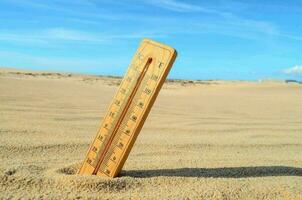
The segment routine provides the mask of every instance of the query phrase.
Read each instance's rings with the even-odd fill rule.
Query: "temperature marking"
[[[144,123],[159,92],[173,64],[177,54],[175,49],[148,39],[144,39],[141,43],[115,96],[98,130],[95,138],[89,148],[84,161],[77,174],[89,174],[107,177],[116,177],[120,172]]]

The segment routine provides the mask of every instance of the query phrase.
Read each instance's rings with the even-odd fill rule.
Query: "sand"
[[[74,174],[85,156],[87,148],[94,137],[98,126],[120,81],[117,77],[101,77],[81,75],[39,72],[30,72],[1,68],[0,73],[0,199],[173,199],[302,199],[302,85],[277,81],[248,82],[236,81],[171,81],[165,84],[144,126],[124,167],[120,177],[111,180],[94,176],[81,176]]]

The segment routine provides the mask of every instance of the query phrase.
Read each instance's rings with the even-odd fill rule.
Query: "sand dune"
[[[277,81],[248,82],[236,81],[168,81],[164,86],[127,161],[120,177],[111,180],[92,176],[80,176],[74,175],[81,162],[112,97],[120,82],[120,78],[43,72],[32,72],[0,68],[0,199],[120,199],[278,199],[302,199],[302,85]]]

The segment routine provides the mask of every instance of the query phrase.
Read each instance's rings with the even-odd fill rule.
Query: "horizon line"
[[[83,75],[90,76],[106,77],[113,78],[118,78],[122,79],[124,77],[123,75],[109,74],[101,74],[85,72],[86,73],[81,72],[71,71],[61,70],[41,69],[32,69],[19,67],[5,66],[1,66],[0,64],[0,69],[13,70],[27,71],[38,72],[46,72],[54,74],[56,73],[65,74]],[[279,81],[288,83],[289,82],[295,82],[301,84],[302,84],[302,81],[295,79],[271,78],[271,77],[260,79],[214,79],[216,78],[208,79],[197,79],[191,78],[193,79],[179,78],[171,78],[167,77],[166,80],[169,81],[218,81],[233,81],[252,82],[271,81]]]

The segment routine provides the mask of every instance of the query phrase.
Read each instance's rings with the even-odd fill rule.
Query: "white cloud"
[[[219,4],[211,6],[202,6],[197,0],[194,4],[183,0],[122,0],[118,1],[94,0],[56,0],[50,1],[28,0],[3,0],[19,6],[29,6],[41,10],[48,9],[62,13],[68,17],[63,20],[68,20],[69,24],[76,23],[102,26],[103,21],[113,21],[117,23],[123,23],[124,20],[130,26],[125,30],[133,32],[117,33],[110,30],[116,26],[104,28],[106,35],[101,33],[89,32],[90,29],[82,31],[72,30],[67,27],[47,30],[43,32],[35,34],[25,32],[20,34],[12,32],[7,33],[2,31],[0,33],[0,40],[4,40],[35,44],[52,43],[55,41],[63,41],[84,42],[90,44],[98,44],[112,41],[112,39],[123,39],[147,37],[154,37],[156,38],[179,34],[197,34],[212,33],[247,39],[260,40],[267,40],[278,37],[293,40],[301,41],[302,38],[282,31],[278,25],[273,22],[246,18],[239,15],[233,10],[228,9]],[[196,17],[191,18],[180,15],[172,15],[160,14],[154,15],[140,12],[142,7],[155,7],[176,12],[190,13]],[[49,16],[56,21],[59,19],[60,15],[56,14]],[[134,32],[132,26],[136,23],[142,24]],[[197,17],[199,14],[210,15],[212,18],[207,18]],[[110,5],[115,9],[104,9],[105,5]],[[133,3],[137,6],[133,8]]]
[[[75,42],[89,44],[98,44],[106,42],[106,38],[80,31],[69,29],[65,29],[60,28],[56,29],[52,29],[32,30],[10,31],[4,31],[0,32],[0,41],[11,42],[15,42],[20,44],[24,44],[33,46],[40,45],[46,45],[61,44],[65,42]]]
[[[147,2],[156,6],[161,7],[166,9],[175,11],[180,12],[199,12],[197,11],[205,12],[209,12],[210,10],[199,6],[187,3],[180,2],[175,0],[156,0],[152,1],[149,1]]]
[[[130,32],[121,34],[117,34],[109,33],[105,34],[97,32],[88,32],[71,29],[65,28],[53,28],[51,29],[24,30],[20,31],[4,31],[0,32],[0,41],[11,42],[15,42],[24,44],[35,45],[45,45],[64,44],[64,42],[74,42],[84,44],[96,45],[103,44],[110,42],[114,40],[125,39],[134,39],[146,37],[165,37],[165,33],[147,31],[143,31]]]
[[[120,71],[120,67],[124,67],[128,65],[128,60],[124,58],[115,59],[104,57],[99,57],[94,59],[73,57],[68,57],[38,56],[30,54],[17,52],[7,51],[0,51],[0,57],[3,58],[1,65],[9,67],[19,67],[23,68],[29,67],[33,69],[46,70],[50,69],[54,71],[59,71],[87,73],[113,74],[111,73],[118,74]],[[13,65],[9,64],[12,62],[5,62],[5,58],[9,58],[12,57],[16,60]]]
[[[225,17],[231,16],[234,14],[220,10],[214,9],[208,7],[200,6],[196,4],[193,4],[186,2],[178,0],[139,0],[142,2],[146,4],[149,4],[153,6],[162,8],[168,10],[177,12],[190,13],[198,13],[198,12],[202,13],[215,15]]]
[[[297,65],[295,66],[284,70],[283,73],[290,75],[302,75],[302,65]]]
[[[48,39],[63,40],[78,41],[97,42],[104,42],[104,38],[98,37],[93,34],[88,33],[80,31],[70,29],[60,28],[53,28],[55,29],[50,29],[43,31],[42,30],[43,34],[42,37]]]

